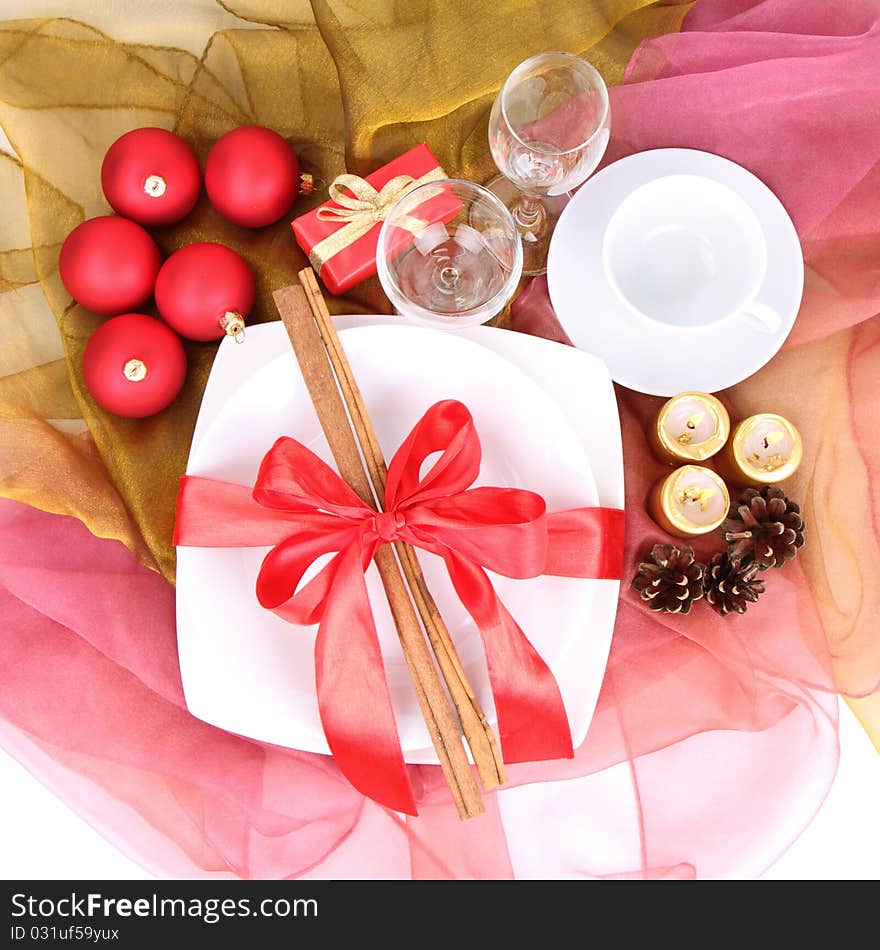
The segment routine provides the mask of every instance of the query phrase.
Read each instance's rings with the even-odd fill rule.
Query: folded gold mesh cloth
[[[554,48],[586,53],[612,84],[618,81],[635,46],[643,37],[676,30],[689,4],[653,4],[643,0],[603,0],[589,3],[476,0],[396,3],[379,0],[294,2],[190,3],[114,4],[98,26],[67,19],[7,21],[0,26],[0,121],[17,157],[0,160],[0,205],[3,215],[0,255],[0,446],[0,494],[83,520],[96,535],[121,539],[145,562],[173,579],[174,553],[170,542],[177,477],[184,471],[190,438],[216,346],[188,343],[189,375],[184,391],[168,410],[147,420],[124,420],[101,411],[84,387],[80,368],[83,347],[101,319],[73,304],[58,278],[57,263],[61,242],[82,219],[109,212],[100,187],[100,165],[106,149],[122,132],[148,124],[172,129],[190,140],[203,160],[213,141],[231,128],[250,123],[269,125],[290,140],[305,167],[326,183],[345,169],[362,175],[419,142],[427,140],[449,174],[483,181],[493,174],[486,133],[488,110],[509,69],[536,51]],[[153,231],[164,254],[196,240],[216,240],[236,248],[254,268],[258,284],[253,321],[275,319],[271,290],[291,282],[306,262],[292,239],[288,217],[269,229],[246,231],[222,221],[203,196],[194,213],[179,226]],[[333,304],[337,312],[388,311],[388,306],[375,279]],[[218,16],[241,27],[201,36]],[[296,203],[297,214],[324,200],[320,190]],[[162,45],[163,21],[178,47]],[[132,43],[139,24],[151,43]]]

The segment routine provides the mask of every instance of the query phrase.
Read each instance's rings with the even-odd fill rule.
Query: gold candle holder
[[[727,441],[730,433],[730,420],[726,409],[715,396],[698,392],[684,392],[670,398],[660,409],[648,430],[648,440],[654,453],[660,461],[675,465],[704,461],[719,452]]]
[[[694,537],[717,530],[728,515],[730,504],[728,489],[721,477],[711,469],[694,465],[686,465],[680,467],[656,482],[649,495],[648,510],[655,521],[668,533],[680,537]]]
[[[743,420],[735,427],[731,438],[718,459],[718,469],[730,484],[742,487],[757,487],[781,482],[791,477],[800,465],[803,457],[803,445],[801,435],[795,426],[782,416],[771,413],[760,413]]]

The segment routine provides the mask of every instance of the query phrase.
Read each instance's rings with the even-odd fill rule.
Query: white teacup
[[[763,230],[753,211],[737,193],[711,179],[694,175],[670,175],[650,181],[630,194],[615,211],[604,234],[603,250],[605,274],[616,294],[632,310],[647,318],[677,327],[702,327],[733,316],[749,318],[766,332],[775,332],[781,324],[780,314],[755,299],[766,274],[766,245]]]

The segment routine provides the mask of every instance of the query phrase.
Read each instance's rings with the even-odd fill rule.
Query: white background
[[[3,806],[0,813],[0,879],[150,879],[150,875],[107,842],[10,757],[0,751],[0,786]],[[818,816],[797,841],[764,876],[771,879],[880,879],[880,757],[849,708],[841,703],[841,758],[838,776]]]

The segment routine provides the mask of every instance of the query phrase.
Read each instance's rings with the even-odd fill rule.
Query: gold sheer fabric
[[[422,2],[243,0],[239,2],[172,5],[156,0],[154,17],[143,3],[101,14],[101,28],[69,18],[5,21],[0,28],[0,121],[15,154],[0,161],[3,224],[0,249],[0,447],[0,493],[46,510],[77,516],[98,536],[121,539],[146,563],[173,579],[174,555],[170,540],[178,475],[184,471],[191,434],[215,346],[188,344],[189,374],[183,393],[167,411],[147,420],[124,420],[102,411],[89,396],[81,376],[81,352],[100,319],[73,303],[59,280],[57,264],[61,242],[80,221],[109,211],[100,188],[100,165],[106,149],[124,131],[146,125],[166,126],[189,139],[203,160],[212,142],[227,130],[249,122],[271,126],[291,141],[306,168],[326,183],[345,169],[362,174],[419,142],[428,141],[449,174],[483,181],[493,173],[486,135],[488,109],[505,76],[516,63],[537,50],[556,48],[586,53],[612,84],[618,81],[635,46],[643,37],[677,30],[689,4],[615,0],[586,3],[469,0]],[[305,260],[291,237],[289,218],[266,230],[245,231],[222,221],[203,197],[194,213],[179,226],[153,232],[164,254],[195,240],[218,240],[238,249],[255,269],[258,291],[253,321],[276,319],[270,291],[292,281]],[[337,312],[388,310],[375,279],[333,304]],[[323,200],[320,191],[297,201],[296,214]],[[140,21],[150,44],[131,41]],[[235,27],[206,34],[206,27],[234,23]],[[163,22],[175,45],[163,45]]]

